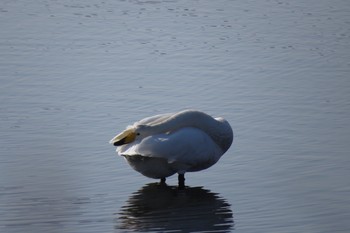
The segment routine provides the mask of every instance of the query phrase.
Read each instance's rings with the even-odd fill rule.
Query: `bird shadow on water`
[[[188,187],[184,190],[180,190],[175,186],[163,186],[156,183],[151,183],[144,186],[139,190],[133,193],[129,198],[126,203],[117,214],[115,230],[146,232],[150,231],[155,232],[196,232],[200,231],[221,232],[231,232],[234,228],[233,214],[230,205],[225,198],[220,197],[218,193],[214,193],[201,187]]]

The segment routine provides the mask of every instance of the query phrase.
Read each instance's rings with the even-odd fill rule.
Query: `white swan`
[[[133,169],[148,177],[152,178],[161,179],[161,183],[165,183],[165,178],[176,173],[179,173],[179,188],[184,188],[184,173],[198,171],[208,168],[216,163],[224,153],[228,150],[232,143],[233,139],[233,133],[229,124],[224,118],[220,117],[214,118],[202,112],[194,110],[186,110],[175,113],[162,114],[143,119],[137,122],[110,140],[110,143],[117,147],[117,153],[125,158]]]

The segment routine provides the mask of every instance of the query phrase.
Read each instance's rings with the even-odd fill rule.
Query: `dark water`
[[[0,6],[0,213],[0,232],[123,232],[127,231],[162,232],[191,231],[232,232],[350,232],[350,202],[350,127],[349,123],[350,109],[350,4],[346,1],[176,1],[50,1],[1,1]],[[224,116],[231,124],[235,134],[234,144],[216,165],[205,171],[185,174],[188,189],[182,192],[175,189],[177,177],[168,178],[168,188],[156,186],[155,181],[142,176],[132,170],[122,158],[118,157],[108,141],[128,124],[151,115],[179,110],[185,108],[196,108],[215,116]]]
[[[185,190],[178,190],[177,187],[166,186],[166,187],[161,186],[156,183],[150,183],[131,195],[118,214],[116,229],[126,230],[145,231],[159,229],[159,230],[193,232],[204,231],[227,232],[233,228],[234,224],[233,219],[233,215],[230,204],[216,193],[214,193],[201,187],[190,187]]]

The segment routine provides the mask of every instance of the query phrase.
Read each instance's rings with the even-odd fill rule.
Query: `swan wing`
[[[186,127],[171,133],[153,135],[118,148],[117,151],[120,155],[140,155],[148,157],[164,158],[178,171],[196,171],[208,168],[209,167],[217,162],[223,153],[222,149],[204,132],[196,128]]]

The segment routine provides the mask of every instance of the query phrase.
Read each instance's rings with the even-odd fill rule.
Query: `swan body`
[[[164,182],[165,178],[177,173],[179,174],[179,186],[184,184],[184,174],[187,172],[192,172],[206,169],[215,164],[231,145],[233,140],[233,133],[229,124],[225,119],[220,117],[214,118],[202,112],[194,110],[186,110],[175,113],[170,113],[153,116],[140,120],[110,140],[110,143],[117,146],[116,152],[125,158],[131,167],[135,170],[148,177],[153,178],[160,179]]]

